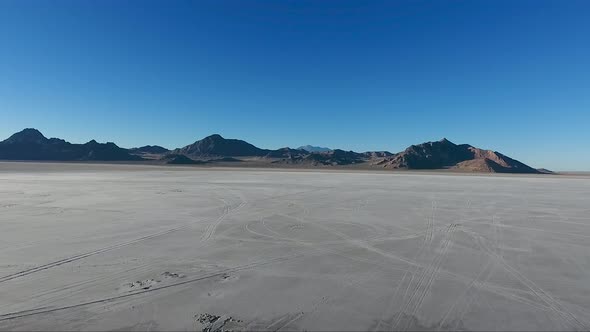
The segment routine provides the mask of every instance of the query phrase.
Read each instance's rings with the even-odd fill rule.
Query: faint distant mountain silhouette
[[[310,152],[328,152],[333,150],[331,149],[326,147],[322,147],[309,145],[305,145],[298,148],[300,150],[304,150]]]
[[[35,129],[31,128],[27,128],[20,132],[14,134],[4,141],[0,142],[0,159],[7,160],[42,160],[65,161],[83,160],[110,161],[123,161],[142,160],[137,156],[130,155],[127,150],[119,147],[113,143],[99,143],[93,140],[84,144],[73,144],[57,138],[46,138],[42,133]]]

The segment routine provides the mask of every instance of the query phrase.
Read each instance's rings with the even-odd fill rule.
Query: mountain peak
[[[378,163],[387,168],[424,169],[437,169],[452,168],[466,171],[485,172],[528,173],[538,173],[540,172],[518,161],[493,151],[476,148],[466,144],[457,145],[444,138],[436,142],[429,142],[411,146],[402,152],[394,155]]]
[[[176,154],[183,154],[189,157],[195,157],[226,156],[230,157],[237,156],[265,156],[269,151],[267,150],[260,149],[251,144],[241,140],[235,139],[227,139],[218,134],[213,134],[182,148],[171,151]]]
[[[444,137],[438,141],[441,143],[446,144],[455,144],[453,143],[446,138]]]
[[[47,141],[47,139],[39,130],[32,128],[26,128],[19,132],[14,134],[3,142],[10,143],[41,143]]]
[[[212,140],[217,141],[224,140],[224,138],[219,134],[212,134],[212,135],[205,137],[204,140]]]
[[[43,136],[41,132],[38,130],[34,128],[26,128],[21,131],[21,132],[15,134],[23,133],[30,134],[40,135]]]
[[[82,160],[99,160],[108,161],[131,160],[141,160],[142,158],[130,155],[126,149],[122,149],[113,143],[108,143],[102,144],[92,140],[84,144],[73,144],[61,139],[55,138],[47,139],[42,133],[35,129],[31,128],[27,128],[19,132],[14,134],[4,141],[0,142],[0,159],[5,160],[52,160],[59,161]]]

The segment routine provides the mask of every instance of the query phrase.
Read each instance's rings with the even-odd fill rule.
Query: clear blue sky
[[[246,140],[265,149],[310,144],[346,149],[399,151],[411,144],[446,137],[452,141],[497,150],[533,166],[565,170],[590,170],[590,1],[245,1],[87,1],[1,0],[0,5],[0,135],[2,139],[25,127],[34,127],[51,137],[60,137],[73,142],[112,141],[124,147],[157,144],[170,148],[182,146],[213,133]]]

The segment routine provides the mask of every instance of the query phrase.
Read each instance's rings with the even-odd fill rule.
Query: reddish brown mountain
[[[384,168],[399,169],[440,169],[451,168],[461,170],[477,172],[514,173],[539,173],[537,170],[520,162],[495,151],[479,149],[467,144],[457,145],[445,139],[435,142],[429,142],[410,146],[405,150],[389,158],[385,158],[376,164],[383,166]]]

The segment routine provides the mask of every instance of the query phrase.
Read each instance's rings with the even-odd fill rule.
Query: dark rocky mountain
[[[261,149],[251,144],[241,140],[235,139],[224,139],[221,135],[215,134],[204,138],[182,148],[173,150],[172,153],[177,154],[182,154],[191,157],[205,157],[228,156],[232,157],[245,156],[264,156],[270,152],[270,150]]]
[[[167,164],[187,165],[192,164],[198,164],[207,163],[203,161],[198,161],[191,159],[184,155],[180,154],[168,154],[163,157],[160,160]]]
[[[129,153],[137,155],[144,155],[148,154],[153,155],[159,155],[167,153],[171,151],[163,147],[155,145],[147,145],[145,146],[128,149]]]
[[[202,160],[195,160],[181,154],[168,154],[159,159],[166,164],[186,165],[195,164],[203,164],[224,163],[228,163],[241,162],[241,160],[231,157],[223,157],[214,159]]]
[[[1,143],[8,144],[46,144],[49,140],[41,132],[33,128],[26,128],[21,131],[12,135]]]
[[[309,145],[305,145],[298,148],[296,149],[303,150],[304,150],[308,152],[329,152],[333,150],[331,149],[326,147],[322,147]]]
[[[99,143],[93,140],[84,144],[73,144],[57,138],[46,138],[42,133],[35,129],[29,128],[15,134],[0,143],[0,160],[40,160],[63,161],[87,160],[106,161],[124,161],[141,160],[140,157],[129,154],[126,149],[121,148],[113,143]]]
[[[435,169],[452,168],[460,170],[480,172],[515,173],[539,173],[537,170],[516,160],[508,157],[498,152],[476,148],[467,144],[457,145],[445,139],[435,142],[429,142],[411,146],[402,152],[396,154],[388,158],[387,157],[375,164],[381,165],[386,168],[397,169]]]
[[[317,163],[325,165],[347,165],[365,162],[363,154],[358,153],[351,151],[347,151],[336,149],[328,152],[312,153],[307,157]]]
[[[264,157],[269,158],[275,158],[296,159],[302,158],[305,156],[309,154],[309,152],[305,150],[299,149],[294,149],[286,147],[285,148],[281,148],[276,150],[272,150],[267,153]]]
[[[73,146],[78,147],[80,153],[80,157],[75,159],[84,160],[111,161],[138,160],[141,160],[142,158],[130,154],[126,149],[118,147],[117,145],[111,142],[103,143],[99,143],[94,140],[92,140],[87,143],[81,145],[77,144],[72,144]]]

